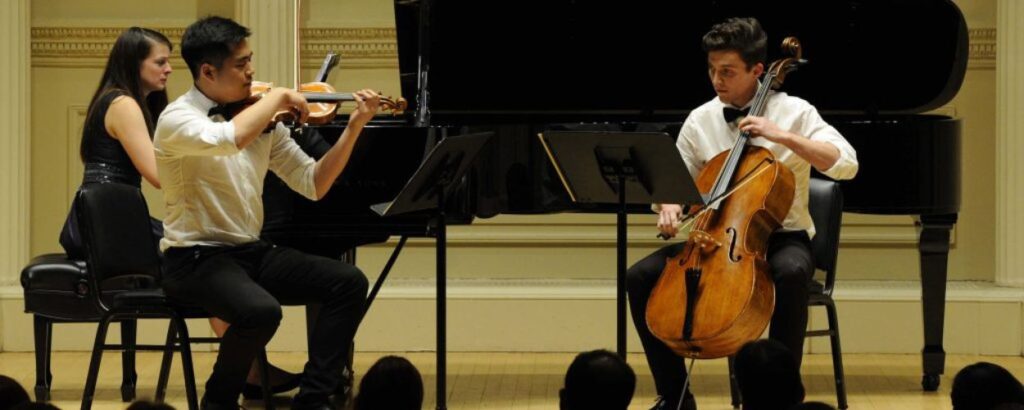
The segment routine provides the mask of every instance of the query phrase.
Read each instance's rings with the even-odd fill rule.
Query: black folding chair
[[[842,218],[843,198],[838,182],[819,178],[811,178],[809,186],[809,210],[817,232],[811,242],[811,248],[816,267],[816,275],[823,271],[824,283],[814,280],[809,283],[809,306],[825,306],[828,319],[828,328],[819,330],[808,330],[806,337],[829,336],[831,343],[831,351],[838,404],[839,409],[847,410],[847,402],[837,314],[835,303],[832,297],[835,282],[840,231]],[[734,408],[739,408],[741,401],[737,383],[733,371],[733,360],[731,356],[729,360],[732,403]]]
[[[137,350],[155,350],[164,352],[155,398],[159,402],[164,400],[172,353],[176,350],[181,354],[186,392],[189,409],[195,410],[199,408],[190,344],[201,342],[217,342],[216,338],[189,338],[185,318],[210,318],[209,314],[199,308],[174,305],[168,301],[159,285],[160,275],[160,261],[155,240],[150,230],[148,209],[140,190],[128,185],[109,183],[83,186],[78,193],[78,214],[87,260],[88,271],[87,280],[95,295],[103,294],[105,287],[112,283],[117,284],[119,290],[110,298],[94,297],[96,308],[103,312],[97,331],[81,408],[87,410],[91,408],[103,350],[120,350],[130,352],[132,357]],[[106,345],[106,334],[110,323],[116,321],[134,321],[149,318],[170,319],[165,345],[136,345],[134,335],[127,343]],[[262,369],[265,408],[273,409],[265,351],[259,357]]]

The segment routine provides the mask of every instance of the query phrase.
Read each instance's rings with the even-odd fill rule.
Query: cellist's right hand
[[[678,225],[683,215],[682,206],[677,204],[662,204],[660,208],[659,217],[657,227],[661,234],[660,236],[669,239],[675,237],[678,232]]]

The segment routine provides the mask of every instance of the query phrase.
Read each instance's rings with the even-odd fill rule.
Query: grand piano
[[[848,213],[914,215],[919,222],[924,335],[922,387],[934,391],[945,366],[942,342],[949,235],[960,207],[960,120],[926,113],[949,102],[960,88],[966,71],[968,43],[966,24],[960,11],[951,0],[780,0],[776,1],[714,0],[675,2],[640,0],[623,3],[571,0],[530,0],[497,3],[468,0],[400,0],[395,3],[401,94],[412,104],[404,117],[376,119],[364,132],[347,169],[325,199],[314,203],[293,194],[278,180],[269,175],[264,196],[266,208],[265,238],[315,253],[336,258],[362,244],[381,242],[394,235],[436,237],[437,215],[426,213],[384,219],[371,212],[368,205],[393,200],[433,144],[452,135],[488,131],[495,135],[445,206],[447,223],[466,223],[500,214],[541,214],[565,212],[616,212],[615,208],[577,206],[567,197],[535,135],[550,130],[662,131],[675,138],[688,111],[713,97],[699,40],[712,24],[733,16],[757,16],[769,34],[769,61],[779,55],[778,45],[784,36],[798,36],[810,63],[788,78],[784,89],[811,102],[856,147],[861,166],[857,178],[842,184]],[[344,128],[343,121],[295,136],[310,155],[321,156]],[[439,394],[438,408],[444,408],[444,394]]]

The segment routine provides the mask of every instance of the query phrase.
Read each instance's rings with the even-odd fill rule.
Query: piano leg
[[[627,249],[626,245],[627,239],[627,212],[625,198],[625,177],[620,175],[618,188],[620,204],[620,208],[617,214],[617,260],[616,283],[616,345],[617,353],[624,361],[627,359],[626,330],[626,302],[627,298],[625,285]]]
[[[943,347],[944,314],[946,297],[946,287],[950,232],[957,219],[957,214],[948,214],[944,215],[921,215],[918,221],[922,295],[922,307],[925,343],[922,352],[923,375],[921,384],[924,391],[936,391],[940,383],[940,375],[944,373],[945,355]]]
[[[446,286],[446,228],[444,195],[438,195],[438,209],[436,233],[436,273],[437,277],[436,290],[436,393],[436,410],[446,410]]]

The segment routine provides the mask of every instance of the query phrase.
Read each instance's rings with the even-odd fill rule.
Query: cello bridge
[[[723,245],[719,242],[713,236],[706,232],[698,230],[690,231],[689,240],[704,253],[710,253]]]

